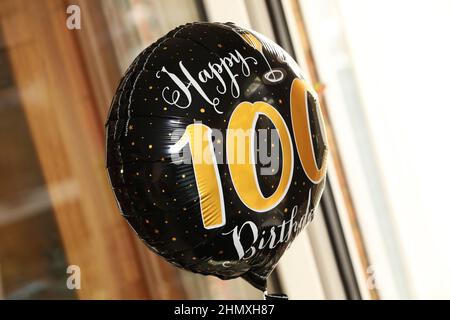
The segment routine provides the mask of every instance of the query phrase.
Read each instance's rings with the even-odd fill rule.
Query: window
[[[449,136],[447,121],[449,114],[449,103],[446,97],[446,76],[450,70],[448,59],[450,47],[445,39],[450,19],[449,3],[445,1],[388,1],[306,0],[300,2],[319,76],[325,87],[324,95],[357,214],[357,218],[370,261],[367,271],[382,298],[446,298],[450,289],[450,279],[447,274],[450,266],[447,244],[449,240],[446,198],[448,171],[439,166],[448,162],[450,155],[444,138]]]
[[[270,291],[283,291],[292,299],[336,299],[447,298],[450,291],[450,260],[446,246],[450,241],[446,197],[450,175],[444,167],[450,160],[446,139],[450,134],[447,123],[450,107],[446,95],[450,50],[446,33],[450,28],[450,2],[443,0],[422,1],[278,0],[183,0],[181,9],[180,0],[73,0],[81,9],[81,30],[68,30],[65,25],[67,0],[2,0],[0,4],[0,143],[3,153],[0,164],[4,177],[0,182],[0,298],[135,299],[261,299],[262,294],[241,279],[226,281],[185,272],[170,265],[147,249],[119,215],[105,172],[104,145],[104,124],[110,103],[121,75],[140,51],[178,25],[199,20],[230,22],[256,30],[282,45],[299,63],[318,91],[324,108],[331,154],[326,188],[317,217],[287,251],[271,278]],[[82,273],[81,290],[70,290],[66,283],[69,265],[79,265]]]

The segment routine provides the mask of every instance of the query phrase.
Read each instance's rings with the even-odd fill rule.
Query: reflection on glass
[[[20,102],[8,62],[8,50],[0,39],[0,144],[2,152],[0,159],[0,170],[3,174],[0,180],[0,298],[11,299],[75,299],[75,294],[66,287],[66,266],[65,256],[52,210],[52,207],[34,148],[33,143]]]

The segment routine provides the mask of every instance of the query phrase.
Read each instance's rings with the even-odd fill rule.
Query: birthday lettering
[[[265,229],[259,234],[257,225],[252,221],[247,221],[240,226],[236,226],[230,231],[222,233],[222,235],[231,235],[235,249],[239,259],[248,259],[255,255],[258,250],[261,250],[267,247],[271,249],[275,248],[277,245],[288,242],[290,238],[305,228],[308,223],[313,219],[314,211],[311,207],[311,190],[308,196],[308,201],[304,213],[298,222],[295,218],[297,215],[299,210],[297,205],[292,208],[290,218],[277,225],[270,228],[267,234]],[[251,239],[251,243],[245,247],[241,239]]]
[[[207,67],[200,71],[196,79],[184,65],[182,60],[178,63],[181,73],[187,81],[182,81],[178,75],[170,71],[164,66],[155,74],[158,79],[164,74],[168,76],[176,87],[165,86],[162,91],[162,97],[165,102],[182,109],[188,108],[192,102],[191,88],[197,91],[200,95],[208,104],[212,106],[217,113],[221,114],[224,113],[217,108],[220,103],[220,99],[216,96],[212,97],[208,96],[203,89],[201,84],[206,84],[210,81],[216,80],[218,83],[215,89],[218,94],[223,95],[229,90],[234,98],[240,97],[240,87],[237,78],[241,75],[247,78],[251,73],[250,64],[257,65],[257,60],[252,57],[244,57],[238,50],[231,52],[227,56],[220,58],[218,63],[208,62]],[[241,64],[241,74],[232,72],[233,66]],[[227,86],[227,77],[229,82]]]

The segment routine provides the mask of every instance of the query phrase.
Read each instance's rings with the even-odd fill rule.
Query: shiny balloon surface
[[[223,279],[242,277],[261,290],[266,289],[266,280],[287,248],[297,235],[312,219],[323,190],[328,150],[317,95],[305,80],[299,67],[283,49],[257,33],[231,24],[209,23],[193,23],[178,27],[140,53],[130,66],[121,81],[113,101],[107,121],[107,170],[121,213],[148,247],[174,265],[198,273],[217,276]]]

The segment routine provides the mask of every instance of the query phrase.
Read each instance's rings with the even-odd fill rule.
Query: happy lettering
[[[171,72],[164,66],[156,73],[156,77],[161,78],[165,73],[172,81],[174,86],[165,86],[162,90],[162,97],[165,102],[176,107],[183,109],[189,108],[192,102],[192,97],[191,90],[197,91],[200,95],[208,104],[212,106],[217,113],[222,114],[223,112],[218,107],[220,100],[218,96],[211,97],[207,95],[203,88],[208,82],[214,81],[218,84],[215,87],[217,94],[224,95],[229,91],[234,98],[240,97],[240,87],[237,78],[241,75],[245,77],[249,77],[251,73],[250,65],[257,65],[257,60],[253,57],[244,57],[238,50],[231,52],[227,56],[220,58],[218,62],[208,62],[207,67],[198,72],[195,76],[184,66],[183,61],[179,61],[178,66],[181,73],[187,81],[183,81],[175,72]],[[236,65],[241,65],[240,73],[233,73],[232,68]]]

